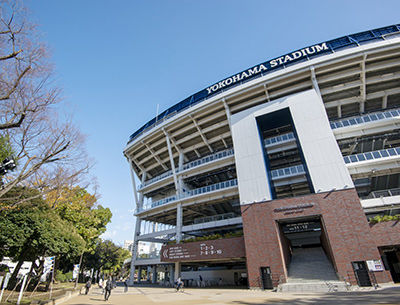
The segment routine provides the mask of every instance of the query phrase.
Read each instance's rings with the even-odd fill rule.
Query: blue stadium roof
[[[291,52],[280,57],[259,64],[221,81],[192,95],[164,111],[156,117],[149,121],[132,134],[129,139],[128,144],[138,137],[144,132],[158,125],[167,119],[184,110],[207,99],[231,88],[278,70],[297,63],[303,61],[309,60],[323,54],[330,53],[346,48],[356,47],[375,40],[380,41],[384,40],[386,35],[400,32],[400,24],[399,24],[384,27],[349,35],[338,38]]]

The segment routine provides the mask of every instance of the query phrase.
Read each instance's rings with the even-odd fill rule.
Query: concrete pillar
[[[152,274],[153,274],[152,278],[152,282],[153,284],[157,283],[157,267],[158,266],[154,265],[152,267]]]
[[[174,282],[175,276],[174,272],[175,270],[174,266],[170,266],[168,267],[170,271],[170,276],[169,280],[172,285]]]
[[[176,281],[180,276],[181,278],[181,262],[175,262],[174,270],[175,268],[174,281]]]
[[[152,276],[151,270],[151,266],[147,266],[147,281],[149,281],[150,283],[151,279],[151,274]]]
[[[182,211],[183,213],[182,203],[178,203],[177,206],[177,211],[176,228],[176,240],[179,244],[182,239],[182,231],[183,221],[182,219],[183,215]]]
[[[142,282],[141,281],[142,268],[143,267],[139,266],[138,271],[138,283]]]
[[[179,186],[178,193],[181,194],[182,194],[184,190],[183,189],[183,178],[182,174],[180,174],[178,176],[178,188]],[[179,164],[178,169],[179,167],[179,173],[181,173],[183,170],[184,156],[182,152],[180,152],[179,155]]]
[[[137,251],[138,253],[138,245],[139,241],[138,240],[138,236],[140,235],[141,219],[138,217],[136,217],[136,222],[134,236],[134,241],[132,251],[131,267],[130,276],[129,285],[133,285],[134,281],[135,270]]]
[[[179,194],[178,189],[179,189],[175,166],[174,162],[173,155],[170,143],[170,138],[168,133],[163,129],[164,132],[166,136],[166,141],[169,155],[171,167],[172,173],[173,175],[176,192],[176,194]]]

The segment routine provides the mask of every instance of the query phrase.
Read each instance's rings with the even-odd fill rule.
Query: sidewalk
[[[279,293],[268,291],[224,288],[226,289],[188,288],[183,292],[175,292],[173,288],[159,287],[152,287],[136,285],[129,288],[127,293],[123,293],[123,287],[118,287],[113,289],[109,300],[105,301],[100,289],[96,287],[91,289],[89,295],[79,295],[61,304],[66,305],[91,305],[95,304],[120,305],[152,305],[156,304],[175,305],[250,305],[254,304],[295,305],[318,305],[367,304],[400,304],[400,285],[393,285],[382,288],[376,290],[372,289],[361,290],[346,292],[322,293]]]

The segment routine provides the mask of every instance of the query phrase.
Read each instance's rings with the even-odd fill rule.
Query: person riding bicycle
[[[176,291],[177,291],[183,288],[184,283],[183,282],[180,276],[175,283],[176,287]]]

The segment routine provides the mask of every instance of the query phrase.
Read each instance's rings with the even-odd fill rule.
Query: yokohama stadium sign
[[[140,136],[144,132],[157,125],[159,121],[162,121],[190,107],[224,91],[251,80],[298,63],[307,61],[325,54],[329,54],[344,49],[359,47],[365,43],[369,44],[374,41],[383,41],[392,37],[396,37],[400,32],[400,24],[397,24],[375,29],[341,37],[310,46],[264,62],[254,66],[241,72],[226,78],[190,96],[162,112],[156,117],[149,121],[131,135],[128,143]]]
[[[207,88],[206,89],[208,94],[215,92],[225,87],[229,87],[239,81],[245,80],[250,77],[260,74],[265,71],[276,69],[280,67],[284,67],[291,62],[295,62],[300,61],[303,59],[308,59],[309,56],[331,50],[328,47],[326,42],[311,46],[285,55],[263,63],[230,77],[223,80]]]

